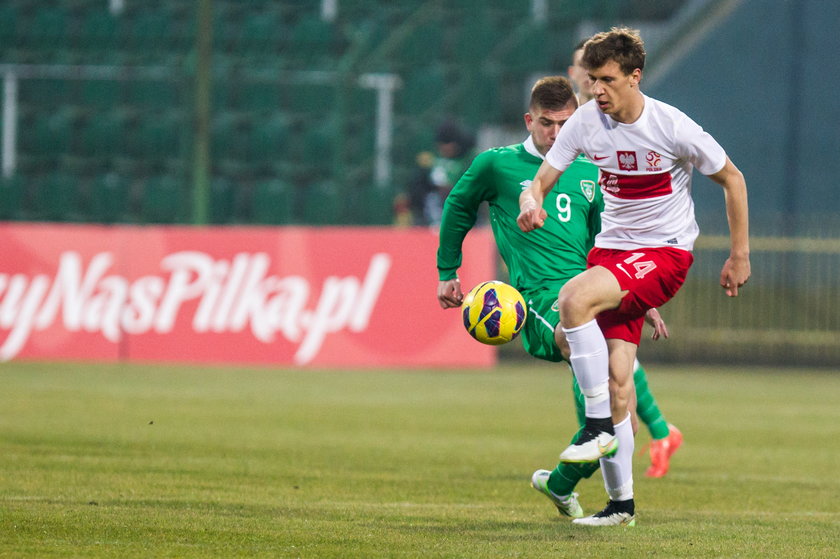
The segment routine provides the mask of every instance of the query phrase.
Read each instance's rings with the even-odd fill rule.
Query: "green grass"
[[[0,365],[0,557],[210,557],[395,558],[696,557],[836,557],[840,527],[840,451],[840,375],[831,372],[650,366],[650,382],[669,420],[679,425],[687,439],[665,479],[644,478],[647,457],[635,460],[638,526],[633,529],[584,529],[559,518],[550,503],[527,485],[532,470],[551,466],[574,429],[568,372],[547,365],[505,366],[491,372],[353,372],[14,363]],[[599,473],[578,488],[586,511],[597,511],[607,501]],[[637,449],[649,439],[644,431],[637,438]]]

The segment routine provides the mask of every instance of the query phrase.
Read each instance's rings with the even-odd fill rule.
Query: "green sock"
[[[637,400],[637,414],[639,418],[647,427],[653,439],[661,439],[666,438],[669,434],[668,424],[659,408],[653,395],[648,386],[645,370],[639,364],[634,373],[634,383],[636,388]]]

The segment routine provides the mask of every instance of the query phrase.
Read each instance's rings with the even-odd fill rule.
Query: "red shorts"
[[[647,248],[627,250],[606,249],[595,247],[588,254],[588,267],[601,266],[607,269],[616,277],[622,290],[628,291],[617,309],[601,312],[596,318],[606,338],[616,338],[636,344],[640,343],[645,314],[649,309],[661,306],[672,298],[684,283],[689,269],[693,262],[693,253],[683,250],[669,247]]]

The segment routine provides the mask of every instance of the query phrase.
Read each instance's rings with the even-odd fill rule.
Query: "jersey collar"
[[[534,156],[544,160],[545,158],[537,149],[534,143],[532,136],[528,135],[530,136],[523,142],[523,144],[525,151]]]

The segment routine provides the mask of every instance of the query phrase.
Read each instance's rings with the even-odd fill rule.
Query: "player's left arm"
[[[738,295],[738,289],[746,283],[751,273],[750,264],[748,203],[747,198],[747,189],[744,176],[728,157],[721,170],[708,176],[722,186],[724,191],[726,210],[730,233],[730,255],[723,266],[720,277],[720,285],[725,289],[727,296],[734,297]]]

